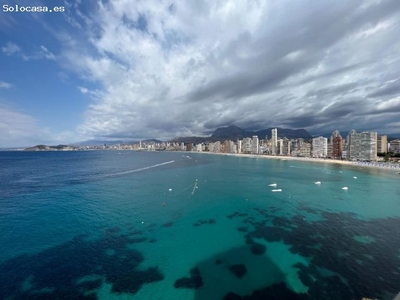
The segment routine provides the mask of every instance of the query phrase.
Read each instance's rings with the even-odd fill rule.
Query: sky
[[[165,140],[180,136],[206,136],[219,127],[233,125],[250,130],[280,127],[296,129],[303,128],[315,135],[339,130],[344,138],[351,129],[359,131],[372,130],[382,134],[400,134],[400,0],[371,0],[359,1],[337,0],[235,0],[229,1],[115,0],[111,1],[3,0],[0,10],[0,148],[77,142],[91,139],[110,140],[116,139],[131,140],[154,138]],[[43,13],[6,11],[16,6],[64,6],[64,12]]]

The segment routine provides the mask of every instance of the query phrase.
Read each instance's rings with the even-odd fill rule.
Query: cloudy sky
[[[338,129],[345,136],[352,127],[358,131],[373,130],[382,133],[400,133],[400,0],[337,1],[279,0],[185,1],[159,0],[67,1],[3,0],[0,15],[0,147],[66,143],[90,139],[132,139],[153,138],[166,139],[178,136],[207,135],[218,127],[234,124],[246,129],[261,129],[273,126],[306,129],[313,134],[326,133]],[[65,12],[51,13],[4,12],[4,5],[33,5],[64,6]]]

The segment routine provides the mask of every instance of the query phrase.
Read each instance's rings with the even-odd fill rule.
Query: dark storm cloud
[[[355,88],[359,86],[359,83],[353,82],[352,83],[348,83],[340,85],[335,86],[331,86],[316,90],[309,90],[306,95],[306,96],[311,97],[311,96],[320,97],[324,97],[333,95],[334,96],[340,96],[351,93],[355,91]]]
[[[388,83],[381,88],[374,92],[368,95],[370,97],[379,98],[377,97],[396,95],[400,95],[400,81],[398,78],[396,81]]]
[[[89,60],[87,64],[107,89],[106,96],[87,110],[88,119],[82,127],[84,131],[95,135],[122,136],[150,136],[198,135],[205,134],[219,127],[234,124],[247,129],[260,129],[275,126],[331,131],[337,128],[354,128],[355,124],[382,129],[389,121],[395,123],[391,115],[399,109],[397,98],[400,91],[399,71],[396,62],[400,47],[400,0],[373,1],[316,1],[311,5],[302,0],[267,2],[241,2],[231,1],[209,2],[181,2],[172,4],[161,2],[165,9],[155,9],[157,4],[150,1],[135,10],[136,19],[125,13],[119,21],[120,13],[126,8],[122,2],[113,2],[99,20],[103,32],[93,40],[98,53],[104,53],[104,62]],[[133,32],[125,25],[140,20],[146,24],[146,31]],[[113,62],[127,62],[125,71],[113,69]],[[134,116],[128,116],[127,111],[136,111]]]
[[[400,1],[387,1],[380,5],[378,11],[374,5],[357,13],[355,13],[360,4],[349,0],[348,2],[333,3],[329,9],[322,9],[323,4],[319,3],[308,12],[309,7],[302,6],[295,12],[290,10],[283,17],[287,22],[278,23],[273,29],[264,32],[265,36],[255,37],[244,36],[242,40],[237,40],[229,45],[223,54],[240,68],[235,74],[222,77],[195,91],[187,97],[195,101],[210,98],[220,98],[225,99],[245,97],[277,89],[284,80],[303,71],[316,66],[324,56],[324,51],[352,32],[356,31],[366,24],[374,24],[398,11]],[[243,43],[249,43],[247,51],[251,52],[253,48],[258,55],[252,55],[247,59],[238,58],[237,52]],[[331,76],[363,66],[363,64],[353,64],[312,79],[317,79],[326,76]],[[291,61],[285,60],[285,56],[297,51],[303,52],[299,58]],[[327,90],[333,88],[328,86]]]

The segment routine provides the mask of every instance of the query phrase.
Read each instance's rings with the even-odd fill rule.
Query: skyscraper
[[[332,150],[332,158],[337,159],[341,159],[342,157],[342,138],[339,132],[340,131],[335,130],[332,134],[331,138]]]
[[[366,132],[358,133],[354,130],[351,130],[348,135],[347,139],[348,145],[348,151],[347,155],[348,159],[364,160],[373,161],[377,159],[377,132]]]
[[[387,153],[388,151],[388,146],[387,135],[381,135],[383,136],[378,136],[377,145],[377,152],[380,153]]]
[[[321,137],[313,138],[312,141],[312,156],[317,158],[326,157],[327,155],[327,138],[320,136]]]
[[[272,155],[276,155],[277,153],[278,142],[277,137],[277,128],[275,128],[271,130],[272,135],[271,138],[271,149]]]
[[[243,139],[242,148],[242,153],[249,154],[251,153],[251,148],[252,142],[251,138],[248,137]]]
[[[285,138],[283,138],[282,141],[283,145],[282,143],[282,155],[286,156],[290,156],[291,154],[291,141],[289,139]]]
[[[251,153],[254,154],[258,154],[259,150],[259,140],[258,136],[254,135],[253,137],[252,135],[252,140]]]

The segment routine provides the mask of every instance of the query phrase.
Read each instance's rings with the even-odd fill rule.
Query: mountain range
[[[180,137],[169,140],[172,142],[197,143],[209,141],[211,142],[227,140],[233,140],[242,139],[247,137],[258,136],[259,139],[265,139],[265,137],[271,138],[271,131],[273,128],[264,129],[257,131],[251,131],[245,130],[234,125],[230,125],[230,126],[218,128],[214,131],[210,137]],[[296,129],[296,130],[284,128],[277,128],[277,136],[281,138],[285,137],[290,139],[295,138],[302,138],[307,140],[313,137],[304,129]]]

